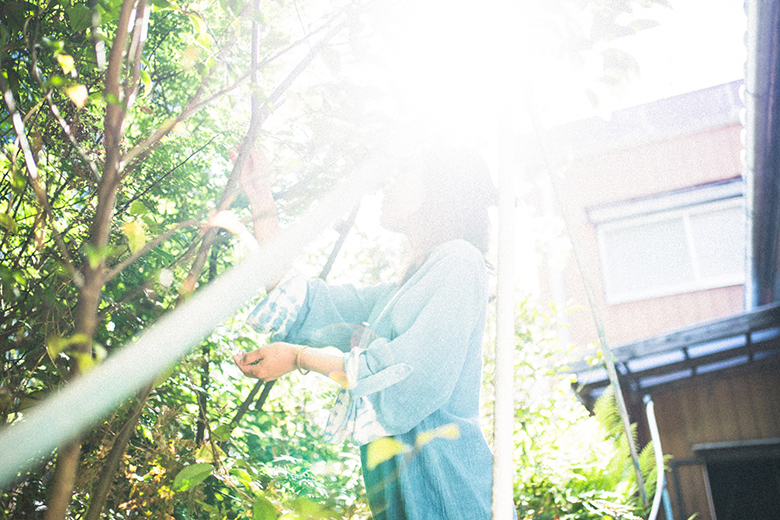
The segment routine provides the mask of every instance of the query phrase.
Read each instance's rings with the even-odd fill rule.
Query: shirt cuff
[[[295,271],[291,270],[283,277],[275,288],[256,306],[245,322],[256,331],[265,334],[273,332],[273,340],[278,341],[284,340],[295,322],[307,296],[307,282],[305,278]]]
[[[363,445],[379,438],[391,435],[382,425],[372,402],[369,396],[403,380],[411,373],[413,367],[404,363],[394,364],[376,373],[360,379],[359,370],[364,349],[356,348],[345,355],[344,363],[348,386],[340,391],[332,407],[325,429],[324,437],[326,441],[339,444],[350,438],[359,445]],[[378,341],[386,342],[381,337]]]

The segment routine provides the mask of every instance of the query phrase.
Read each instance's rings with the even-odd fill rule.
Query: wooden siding
[[[698,511],[698,520],[712,520],[707,489],[706,467],[692,447],[702,444],[780,438],[780,366],[776,363],[760,367],[752,367],[752,372],[744,369],[731,372],[727,375],[722,373],[697,378],[690,385],[654,394],[656,416],[664,453],[672,455],[683,496],[678,498],[669,472],[667,474],[675,518],[685,520]],[[681,497],[685,516],[679,509],[678,501]]]

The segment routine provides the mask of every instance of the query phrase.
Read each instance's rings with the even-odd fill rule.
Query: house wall
[[[745,441],[780,438],[780,409],[777,405],[780,400],[780,365],[773,364],[725,373],[720,372],[709,377],[701,377],[693,384],[678,388],[672,388],[652,395],[663,451],[677,462],[694,459],[700,454],[694,453],[693,446],[699,444]],[[679,510],[677,493],[669,471],[667,477],[675,518],[685,520],[695,513],[699,513],[698,520],[713,520],[708,495],[705,464],[700,463],[677,465],[684,511]]]
[[[595,227],[587,218],[586,209],[739,177],[741,170],[740,154],[743,148],[740,138],[742,127],[737,118],[739,102],[736,98],[737,83],[723,86],[628,110],[616,115],[613,122],[579,123],[573,127],[549,130],[548,139],[551,144],[549,155],[558,159],[568,158],[563,166],[564,176],[557,189],[565,207],[595,292],[607,340],[612,345],[623,344],[694,324],[736,314],[744,309],[743,285],[725,287],[608,306],[604,296],[598,253]],[[581,308],[568,315],[572,340],[581,347],[596,341],[598,336],[589,308],[585,285],[573,257],[570,253],[562,274],[566,300]],[[559,262],[543,262],[540,280],[543,301],[550,297],[548,265]],[[695,119],[700,112],[703,122]]]

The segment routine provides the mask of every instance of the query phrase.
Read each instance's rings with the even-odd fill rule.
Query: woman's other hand
[[[240,174],[240,184],[248,199],[252,214],[254,236],[260,245],[278,233],[278,214],[272,194],[268,169],[268,162],[264,153],[258,146],[250,150],[249,156]],[[229,153],[231,159],[235,161],[237,155],[234,151]]]
[[[233,356],[235,363],[245,375],[267,381],[274,380],[296,369],[296,358],[299,350],[305,347],[282,342],[276,342],[247,353],[238,353]]]
[[[252,205],[271,202],[273,205],[273,199],[271,195],[270,179],[268,173],[268,160],[261,148],[255,147],[250,150],[249,156],[245,165],[240,174],[240,183],[242,188]],[[235,160],[236,154],[231,152],[231,159]]]

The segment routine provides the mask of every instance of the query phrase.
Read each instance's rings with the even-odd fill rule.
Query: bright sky
[[[658,26],[621,41],[619,47],[635,57],[639,63],[641,75],[625,93],[622,99],[615,102],[615,108],[632,106],[671,96],[733,81],[743,77],[746,52],[744,41],[746,21],[742,2],[737,0],[670,0],[674,8],[654,8],[650,17],[661,22]]]
[[[540,22],[544,1],[489,0],[480,4],[465,0],[400,0],[395,4],[404,6],[381,14],[387,22],[383,27],[388,43],[383,66],[394,95],[398,96],[405,111],[429,123],[437,132],[453,134],[453,138],[471,141],[488,139],[498,125],[497,119],[510,110],[517,111],[516,122],[523,127],[525,115],[517,93],[524,82],[534,91],[546,126],[596,115],[584,93],[585,84],[601,74],[599,55],[586,56],[586,66],[578,70],[543,60],[547,35]],[[634,105],[742,78],[745,53],[743,41],[745,22],[742,2],[737,0],[669,0],[674,8],[637,9],[636,18],[656,19],[661,25],[614,42],[616,46],[631,54],[639,63],[641,76],[617,98],[607,95],[602,97],[605,111]]]
[[[495,170],[500,128],[509,121],[517,132],[528,131],[528,120],[521,93],[523,83],[533,90],[545,127],[594,116],[608,117],[611,111],[739,79],[743,76],[745,18],[741,0],[670,0],[672,8],[637,9],[636,17],[660,21],[658,26],[614,42],[616,46],[633,56],[639,64],[640,76],[617,98],[604,90],[602,111],[595,111],[585,97],[585,86],[602,73],[599,55],[593,52],[583,68],[576,70],[567,64],[556,66],[539,58],[545,55],[545,33],[539,20],[547,6],[546,0],[488,0],[478,3],[471,0],[397,0],[377,3],[376,18],[383,21],[379,29],[384,50],[373,71],[361,70],[361,75],[377,74],[378,83],[388,85],[400,108],[399,112],[413,118],[415,128],[426,127],[431,135],[475,145],[486,151],[486,157]],[[518,246],[534,242],[534,236],[517,236]],[[533,287],[534,279],[520,281],[520,286]],[[533,263],[533,258],[520,259],[522,265]],[[528,275],[536,269],[520,269]],[[533,250],[523,246],[532,257]]]

